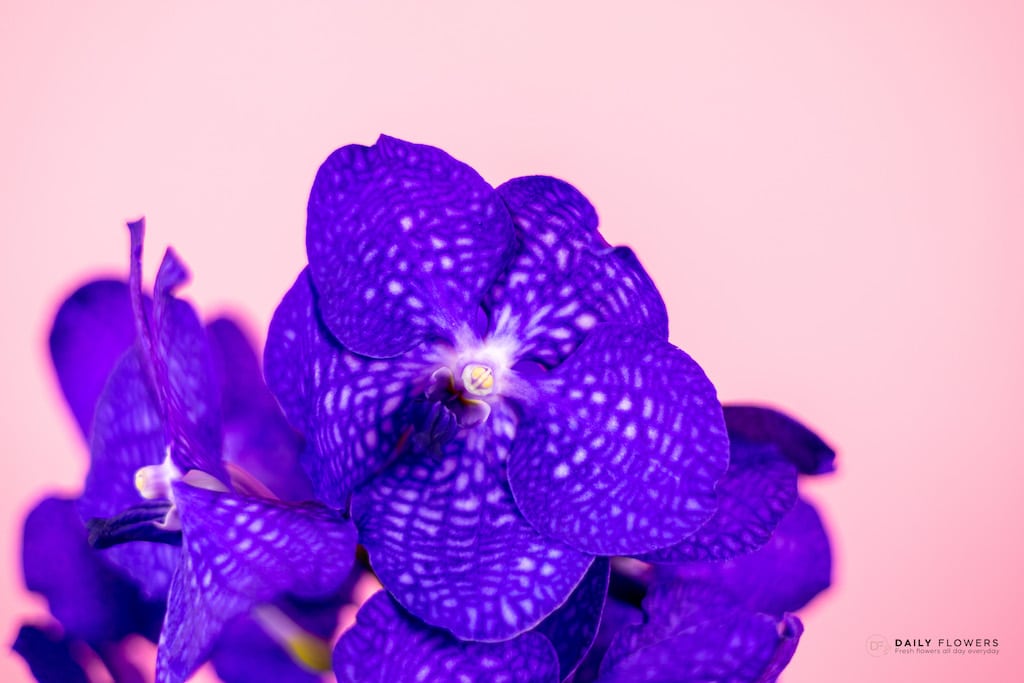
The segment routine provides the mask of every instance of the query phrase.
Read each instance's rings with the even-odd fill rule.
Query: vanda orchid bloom
[[[377,576],[397,601],[416,616],[459,637],[484,641],[506,640],[536,625],[567,599],[597,556],[639,554],[679,544],[707,521],[716,508],[715,486],[729,464],[726,430],[714,389],[694,360],[667,342],[665,310],[657,291],[629,249],[611,249],[598,234],[596,214],[584,197],[567,183],[543,176],[513,180],[495,191],[471,169],[440,150],[382,137],[374,147],[349,146],[334,153],[319,170],[310,198],[306,245],[311,264],[282,302],[271,325],[266,354],[268,380],[290,418],[310,439],[306,463],[320,500],[351,509]]]
[[[142,224],[132,224],[132,263],[127,292],[129,325],[112,326],[131,346],[71,372],[69,400],[90,441],[92,466],[78,506],[106,568],[132,587],[135,602],[167,600],[157,660],[157,682],[182,681],[210,657],[224,681],[314,681],[317,674],[252,655],[259,638],[277,641],[275,652],[351,683],[460,682],[716,681],[772,683],[792,658],[804,626],[793,612],[830,584],[831,552],[820,518],[797,494],[798,476],[831,471],[834,453],[816,434],[783,413],[756,406],[722,406],[703,368],[668,340],[667,314],[660,294],[632,251],[606,243],[589,200],[565,181],[543,176],[520,177],[493,188],[468,166],[436,148],[382,136],[373,146],[350,145],[334,152],[320,168],[311,191],[305,237],[309,262],[278,306],[268,332],[261,379],[233,325],[203,328],[191,306],[173,295],[187,277],[182,263],[169,251],[155,279],[152,301],[142,294]],[[328,649],[340,601],[347,596],[358,543],[384,590],[364,601],[352,626]],[[39,653],[64,647],[55,635],[29,630],[21,649]],[[73,624],[79,599],[50,603]],[[99,585],[106,574],[89,570],[87,585]],[[108,637],[144,629],[133,621]],[[71,536],[82,550],[84,528]]]
[[[350,522],[321,506],[285,502],[267,486],[273,486],[286,497],[309,490],[303,474],[294,470],[295,455],[282,440],[293,439],[286,426],[274,433],[272,426],[277,406],[257,401],[259,376],[246,367],[245,343],[234,326],[221,321],[204,330],[190,305],[172,295],[188,275],[174,253],[168,250],[157,276],[152,304],[141,292],[142,223],[132,223],[132,266],[128,290],[136,342],[118,358],[96,403],[91,432],[92,465],[78,505],[84,519],[90,519],[91,541],[151,598],[168,600],[158,653],[157,681],[183,681],[212,654],[220,636],[236,617],[250,615],[302,664],[323,670],[330,667],[328,645],[298,624],[304,619],[291,608],[290,599],[325,600],[337,607],[336,595],[350,572],[354,558],[355,531]],[[242,467],[243,463],[259,469],[262,462],[267,485]],[[292,680],[311,680],[294,666]]]
[[[320,168],[310,196],[306,239],[309,264],[279,306],[271,325],[265,359],[268,382],[294,425],[308,437],[304,460],[319,500],[342,509],[350,509],[375,572],[405,615],[468,641],[509,642],[536,627],[570,598],[597,557],[630,556],[654,563],[734,557],[763,545],[796,500],[796,469],[769,449],[745,449],[730,459],[725,420],[713,387],[695,361],[668,342],[665,309],[658,292],[630,250],[611,247],[599,236],[595,211],[577,190],[561,180],[540,176],[515,179],[493,190],[474,170],[435,148],[383,137],[372,148],[354,145],[337,150]]]

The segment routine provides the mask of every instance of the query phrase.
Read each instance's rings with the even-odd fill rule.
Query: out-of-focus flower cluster
[[[785,414],[763,406],[722,406],[701,366],[668,340],[667,315],[659,293],[631,250],[604,242],[593,207],[573,186],[548,176],[516,178],[494,189],[469,167],[438,149],[383,137],[374,145],[342,147],[322,164],[310,194],[306,240],[309,261],[274,313],[261,362],[239,324],[226,317],[204,323],[177,291],[189,276],[181,260],[169,249],[147,295],[141,271],[144,225],[132,222],[128,278],[88,282],[63,302],[49,341],[57,377],[91,454],[89,474],[77,498],[46,497],[26,519],[23,552],[26,586],[48,599],[53,620],[23,627],[15,645],[39,681],[89,681],[99,667],[119,681],[152,681],[131,651],[146,639],[157,643],[156,681],[183,681],[208,660],[225,682],[317,681],[330,671],[341,681],[774,681],[793,655],[804,627],[794,613],[830,585],[829,539],[814,508],[797,495],[798,478],[831,472],[835,455],[821,438]],[[341,611],[359,607],[355,622],[335,641]],[[385,589],[362,601],[356,583],[377,580]]]

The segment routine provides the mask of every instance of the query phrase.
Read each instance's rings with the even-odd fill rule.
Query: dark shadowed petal
[[[238,616],[225,627],[210,658],[219,678],[225,683],[311,683],[323,681],[323,672],[331,669],[331,643],[338,626],[338,609],[350,600],[352,588],[363,570],[355,567],[337,594],[325,599],[301,600],[293,596],[281,596],[271,604],[256,607],[248,614]]]
[[[780,635],[780,624],[770,615],[738,612],[729,616],[700,624],[653,643],[619,661],[615,667],[602,671],[600,683],[635,683],[639,681],[671,683],[704,683],[711,680],[720,683],[773,683],[794,652],[802,628],[793,628],[799,621],[795,616],[789,615]]]
[[[158,655],[158,681],[183,681],[207,657],[226,623],[256,605],[269,602],[283,592],[310,598],[331,596],[344,583],[354,560],[356,536],[352,523],[325,509],[308,505],[298,506],[204,490],[178,482],[174,490],[183,530],[182,561],[173,579]]]
[[[602,662],[600,682],[636,681],[672,681],[680,683],[711,681],[743,683],[770,683],[791,657],[802,628],[792,614],[781,620],[766,614],[756,613],[738,606],[726,592],[715,586],[695,582],[666,584],[655,584],[644,601],[645,623],[625,626],[614,639]]]
[[[118,640],[131,633],[142,633],[155,638],[163,612],[162,605],[144,601],[137,586],[119,572],[96,550],[89,545],[86,531],[73,500],[46,498],[30,512],[25,522],[22,556],[25,584],[29,590],[41,594],[47,599],[51,613],[60,621],[67,636],[95,643]]]
[[[629,625],[641,623],[643,619],[643,614],[639,607],[619,600],[609,594],[602,613],[600,627],[590,650],[579,665],[572,679],[573,683],[591,683],[598,679],[600,665],[609,646],[620,630]]]
[[[83,668],[72,655],[72,642],[66,635],[62,635],[31,625],[22,625],[11,649],[20,655],[28,665],[37,683],[91,683]]]
[[[559,679],[559,665],[555,651],[544,636],[533,632],[499,643],[462,642],[441,629],[432,628],[404,611],[386,592],[381,591],[370,598],[360,609],[355,626],[345,633],[339,641],[334,652],[334,669],[340,683],[488,683],[556,683]]]
[[[307,269],[302,271],[291,286],[274,312],[268,331],[263,359],[264,373],[268,386],[291,424],[299,431],[305,433],[308,404],[314,372],[309,369],[326,352],[328,334],[322,328],[318,321],[314,305],[314,293]]]
[[[561,680],[567,680],[579,665],[592,646],[598,631],[608,590],[610,566],[607,558],[597,558],[584,578],[565,604],[560,607],[536,627],[535,631],[546,636],[554,646],[559,658]]]
[[[643,601],[644,620],[622,627],[611,642],[601,664],[601,670],[606,671],[615,666],[622,660],[650,645],[670,637],[681,631],[699,626],[711,620],[727,617],[736,611],[737,603],[730,593],[711,583],[678,581],[674,576],[651,585]]]
[[[265,385],[257,356],[252,343],[237,321],[230,317],[220,316],[206,324],[206,331],[210,341],[213,364],[221,389],[223,403],[232,408],[224,412],[230,412],[234,410],[244,411],[252,405],[274,400]]]
[[[644,329],[602,324],[544,382],[542,399],[526,408],[509,463],[509,481],[521,513],[540,531],[588,552],[605,555],[637,554],[677,543],[704,523],[716,509],[715,486],[728,465],[728,441],[714,388],[698,365],[683,352]]]
[[[589,201],[568,183],[545,175],[513,179],[499,187],[498,191],[512,216],[519,243],[513,262],[486,297],[485,304],[491,313],[491,324],[498,336],[511,335],[521,342],[520,357],[554,366],[570,354],[595,325],[602,322],[616,322],[649,327],[652,333],[664,339],[668,337],[667,318],[663,300],[630,249],[610,247],[597,231],[598,219]]]
[[[418,387],[422,391],[430,373],[419,349],[394,360],[378,360],[361,357],[338,346],[318,321],[313,307],[314,295],[305,270],[281,302],[271,323],[265,356],[267,382],[294,425],[306,434],[307,447],[302,459],[319,499],[336,507],[344,506],[350,492],[384,466],[394,455],[402,434],[399,421],[404,407]]]
[[[441,455],[409,453],[365,487],[353,498],[353,515],[377,576],[398,601],[419,618],[450,631],[460,638],[490,641],[506,639],[533,627],[567,599],[594,559],[540,534],[521,517],[503,479],[496,451],[506,448],[508,437],[480,427],[447,444]]]
[[[89,437],[96,402],[107,379],[119,357],[135,340],[135,329],[127,284],[121,281],[109,280],[96,280],[81,286],[63,302],[55,317],[49,340],[50,354],[62,391],[83,435]]]
[[[727,589],[739,600],[754,610],[778,615],[784,612],[799,610],[831,584],[831,553],[827,534],[815,509],[800,498],[788,515],[784,517],[771,539],[758,551],[722,562],[698,563],[659,568],[659,574],[677,576],[696,580],[715,581]]]
[[[802,474],[822,474],[834,471],[835,451],[815,433],[793,418],[780,411],[768,407],[749,405],[727,405],[723,407],[730,439],[758,444],[773,444],[796,465]]]
[[[257,623],[247,617],[239,616],[227,625],[217,643],[211,658],[219,679],[225,683],[321,683],[322,677],[299,667],[287,653],[273,641]]]
[[[666,562],[670,563],[726,559],[755,550],[767,542],[783,517],[790,511],[797,498],[797,474],[795,466],[774,447],[733,444],[729,468],[717,488],[718,506],[711,518],[699,529],[678,544],[641,555],[639,559],[654,563]]]
[[[510,217],[496,193],[474,170],[439,149],[382,136],[372,148],[353,144],[335,151],[320,168],[309,198],[306,244],[311,274],[320,295],[319,308],[327,327],[348,349],[372,357],[394,357],[412,348],[434,333],[450,338],[465,324],[473,323],[483,294],[504,266],[514,238]]]
[[[254,476],[280,498],[287,500],[309,500],[312,496],[312,487],[298,460],[304,440],[288,423],[274,397],[265,384],[253,346],[238,324],[230,318],[221,317],[208,324],[207,329],[215,369],[220,382],[222,401],[223,434],[222,453],[226,462],[236,464]]]
[[[83,519],[114,517],[126,509],[144,502],[135,485],[135,474],[140,467],[161,464],[165,455],[167,443],[161,415],[151,395],[139,358],[140,352],[133,348],[124,355],[115,368],[97,404],[90,449],[91,465],[79,503],[79,511]],[[165,597],[178,556],[177,548],[155,543],[128,543],[102,551],[104,555],[121,567],[142,586],[147,595],[158,598]]]

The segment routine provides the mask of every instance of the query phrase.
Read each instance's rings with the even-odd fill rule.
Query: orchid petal
[[[792,417],[778,410],[762,406],[733,404],[722,406],[731,441],[774,445],[784,455],[794,463],[802,474],[825,474],[835,470],[835,452],[821,437]]]
[[[385,592],[381,591],[370,598],[360,609],[355,626],[345,633],[339,641],[334,654],[335,670],[340,683],[418,683],[425,681],[440,683],[554,683],[560,680],[558,659],[553,648],[544,636],[531,632],[498,643],[485,643],[460,640],[443,630],[431,627],[407,613]]]
[[[597,231],[597,216],[588,200],[568,183],[551,177],[534,176],[511,180],[497,188],[515,223],[518,246],[514,259],[484,300],[497,336],[514,336],[520,345],[520,357],[553,366],[565,359],[583,340],[597,323],[606,322],[643,326],[662,339],[668,336],[665,306],[656,288],[629,248],[609,246]]]
[[[721,411],[714,388],[698,365],[683,352],[644,329],[610,324],[598,326],[577,350],[544,381],[542,399],[526,407],[509,462],[509,481],[519,509],[538,530],[584,551],[601,555],[636,554],[678,543],[706,522],[716,509],[715,487],[728,464],[728,445]]]
[[[382,136],[372,148],[353,144],[335,151],[321,166],[310,194],[306,240],[312,278],[320,295],[319,310],[327,327],[345,347],[364,356],[389,357],[404,353],[434,334],[451,339],[464,323],[473,322],[483,294],[503,267],[514,238],[509,215],[495,192],[476,172],[439,149]]]
[[[175,497],[181,518],[183,535],[182,560],[172,582],[157,661],[158,683],[184,681],[209,655],[216,640],[228,622],[258,604],[265,603],[284,593],[311,598],[330,596],[339,589],[349,574],[355,553],[355,531],[350,522],[323,508],[244,498],[233,494],[210,491],[179,483],[175,485]]]
[[[500,473],[495,452],[508,446],[500,443],[509,437],[484,430],[469,430],[466,435],[447,444],[440,457],[421,452],[404,457],[354,496],[352,512],[378,578],[406,609],[430,624],[447,629],[460,638],[487,641],[505,640],[533,627],[565,601],[589,568],[593,558],[537,533],[520,515]]]
[[[294,426],[305,433],[308,443],[302,460],[320,500],[335,507],[344,507],[352,490],[378,472],[396,453],[404,434],[400,420],[405,407],[421,384],[429,378],[426,363],[417,351],[389,360],[376,360],[359,356],[337,345],[317,320],[311,283],[304,272],[285,296],[275,313],[269,332],[265,361],[268,383]]]
[[[718,506],[711,518],[698,530],[677,544],[641,555],[639,559],[653,563],[668,562],[672,563],[708,560],[723,560],[756,550],[768,542],[779,523],[792,508],[797,498],[797,469],[773,447],[754,447],[733,443],[729,468],[717,487]]]
[[[119,358],[135,342],[135,330],[128,287],[125,282],[113,280],[94,280],[80,287],[63,302],[55,317],[49,338],[50,354],[62,391],[83,435],[89,437],[96,403],[110,373]]]

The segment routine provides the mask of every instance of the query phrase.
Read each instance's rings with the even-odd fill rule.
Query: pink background
[[[1018,681],[1024,645],[1020,614],[1023,454],[1020,389],[1024,381],[1024,77],[1024,11],[1014,2],[868,2],[829,7],[809,2],[648,6],[641,9],[536,3],[498,9],[448,3],[370,8],[315,1],[285,15],[271,15],[252,4],[160,3],[144,9],[128,2],[4,5],[0,13],[0,208],[3,308],[0,409],[5,452],[0,477],[0,643],[11,642],[18,620],[45,607],[22,592],[18,554],[21,516],[43,492],[80,486],[87,459],[52,379],[44,342],[55,305],[71,287],[94,272],[125,273],[127,248],[124,220],[146,213],[150,229],[146,266],[151,275],[165,245],[172,242],[196,274],[188,293],[207,314],[231,304],[260,331],[302,262],[306,195],[317,166],[337,145],[372,142],[380,131],[441,146],[496,183],[517,175],[545,172],[571,180],[595,202],[610,242],[632,244],[661,289],[670,310],[674,341],[702,362],[725,400],[769,400],[803,417],[839,446],[841,474],[808,487],[830,523],[837,551],[836,587],[806,613],[807,631],[787,681]],[[998,657],[869,657],[864,641],[873,634],[898,637],[999,637]],[[2,655],[0,681],[25,679],[21,661]]]

